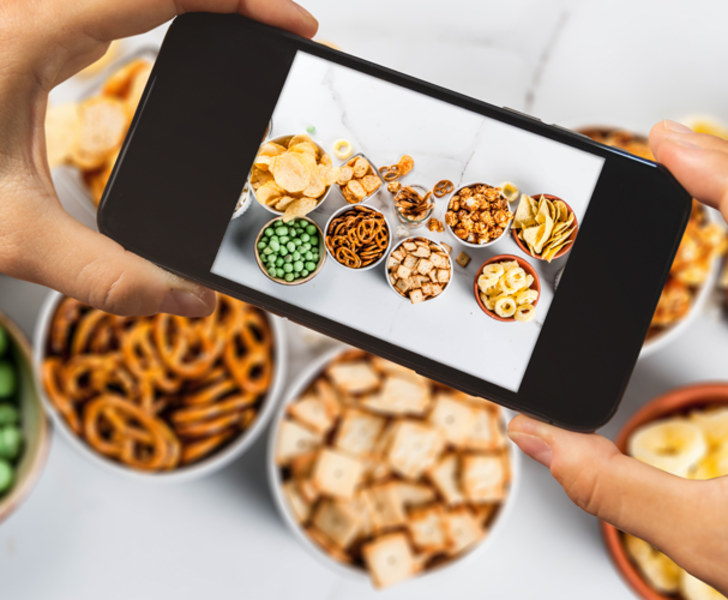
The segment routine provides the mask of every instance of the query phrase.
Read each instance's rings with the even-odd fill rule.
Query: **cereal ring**
[[[521,322],[527,322],[531,320],[535,317],[536,311],[535,307],[531,304],[519,305],[514,314],[514,320]]]
[[[346,139],[339,139],[334,142],[333,147],[333,152],[337,159],[342,160],[346,160],[352,155],[353,151],[353,147],[350,141]]]
[[[516,312],[516,304],[514,300],[511,296],[499,296],[494,303],[494,309],[497,315],[502,318],[508,318],[513,317]]]

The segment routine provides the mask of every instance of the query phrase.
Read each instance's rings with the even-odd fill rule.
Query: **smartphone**
[[[574,430],[592,430],[604,424],[615,411],[635,363],[690,212],[691,198],[663,167],[512,110],[490,105],[239,16],[199,14],[181,16],[171,24],[99,208],[99,229],[134,252],[171,271],[389,359],[463,391]],[[462,64],[463,77],[478,76]],[[364,159],[346,157],[349,148]],[[489,261],[501,267],[480,268]]]

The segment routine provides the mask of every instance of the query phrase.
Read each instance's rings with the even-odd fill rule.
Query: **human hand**
[[[728,497],[728,477],[704,481],[687,480],[664,472],[622,454],[612,442],[599,435],[574,433],[519,415],[510,422],[509,436],[527,455],[548,467],[572,501],[584,510],[650,543],[695,576],[728,596],[728,513],[724,510]],[[703,134],[697,134],[677,123],[662,121],[651,130],[650,141],[654,156],[665,165],[694,197],[708,205],[719,209],[728,220],[728,142]]]
[[[0,5],[0,46],[4,50],[0,70],[0,272],[48,286],[109,312],[138,315],[167,312],[188,316],[202,316],[211,312],[214,306],[214,294],[209,290],[178,277],[127,251],[110,239],[83,226],[63,210],[53,186],[47,161],[44,125],[49,91],[56,85],[102,56],[112,40],[147,31],[184,12],[200,11],[241,14],[310,37],[317,30],[317,23],[309,13],[290,0],[126,0],[119,2],[91,0],[28,2],[24,0],[7,0]]]

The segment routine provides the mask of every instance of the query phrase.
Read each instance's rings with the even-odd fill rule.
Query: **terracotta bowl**
[[[503,254],[492,257],[483,263],[478,270],[474,279],[474,290],[475,298],[479,306],[487,315],[496,320],[504,322],[516,322],[514,317],[505,318],[501,317],[494,312],[486,308],[481,299],[478,284],[478,279],[482,272],[485,266],[497,262],[513,260],[517,261],[519,265],[523,269],[535,279],[530,288],[538,291],[539,296],[533,305],[537,307],[541,294],[540,278],[534,268],[525,260],[514,255]]]
[[[51,437],[51,429],[43,408],[33,372],[33,359],[30,345],[22,331],[6,316],[0,313],[0,324],[7,332],[12,354],[18,369],[18,382],[19,386],[18,405],[21,421],[21,429],[23,436],[23,447],[22,454],[15,468],[15,482],[12,488],[0,498],[0,523],[9,516],[29,495],[40,476],[46,461]]]
[[[556,196],[549,194],[542,194],[534,194],[531,196],[535,199],[539,198],[543,196],[552,202],[558,200],[564,203],[566,206],[570,215],[574,215],[574,220],[575,228],[571,235],[567,239],[572,242],[563,248],[554,256],[553,260],[563,257],[567,253],[569,252],[578,233],[579,227],[578,222],[570,205],[562,199]],[[522,251],[533,258],[539,260],[544,260],[541,256],[531,253],[526,244],[519,237],[516,229],[511,228],[513,239]]]
[[[728,405],[728,383],[706,383],[687,386],[673,390],[655,399],[644,406],[631,417],[617,436],[615,443],[621,452],[626,453],[629,438],[638,428],[648,423],[664,418],[684,414],[696,409]],[[621,532],[613,526],[603,521],[601,521],[601,530],[608,551],[619,572],[639,596],[646,600],[676,600],[674,595],[668,596],[657,592],[646,582],[638,568],[632,561],[625,548]]]

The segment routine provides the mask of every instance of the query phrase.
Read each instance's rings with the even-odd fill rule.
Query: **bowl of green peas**
[[[44,412],[33,375],[30,345],[20,329],[7,317],[0,312],[0,522],[9,516],[29,494],[41,473],[47,455],[50,439],[50,427]]]
[[[312,279],[321,269],[327,257],[323,245],[323,233],[318,224],[306,217],[297,217],[286,223],[280,218],[273,219],[264,225],[255,240],[255,254],[257,263],[264,274],[277,283],[285,285],[299,285]]]

